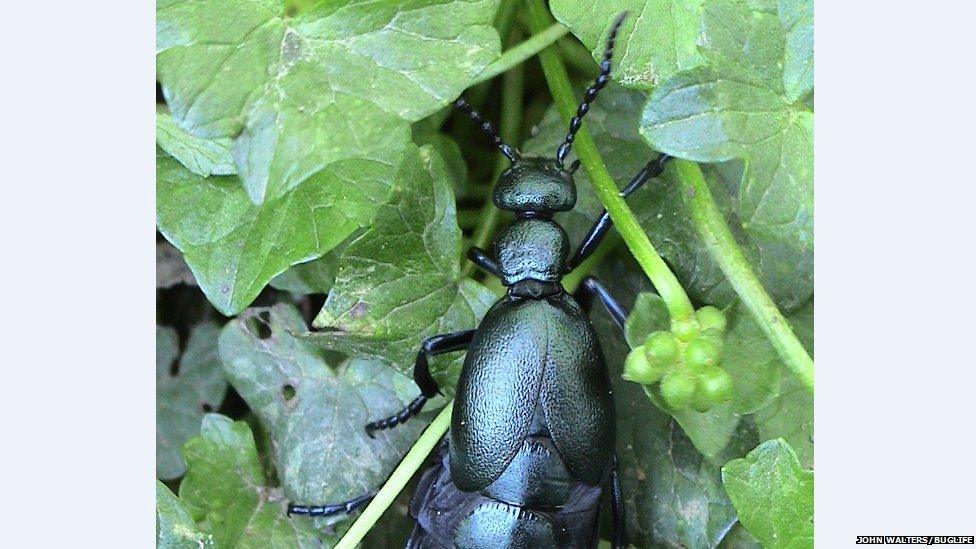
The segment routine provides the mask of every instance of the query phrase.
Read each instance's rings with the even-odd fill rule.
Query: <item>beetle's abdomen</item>
[[[449,469],[450,462],[443,450],[439,464],[425,472],[411,504],[411,514],[418,522],[407,545],[407,549],[528,549],[571,549],[594,547],[597,538],[596,529],[601,491],[600,486],[589,486],[565,476],[566,467],[558,465],[559,457],[552,447],[543,452],[531,444],[546,444],[544,435],[525,446],[526,451],[518,454],[504,474],[491,485],[480,492],[464,492],[453,483]],[[528,483],[520,488],[513,483],[520,475]],[[543,457],[538,463],[530,464],[531,456]],[[548,507],[555,499],[562,500],[558,507]],[[553,489],[552,493],[543,494],[537,490]],[[521,505],[511,500],[523,500]]]
[[[501,280],[504,285],[509,286],[526,279],[531,279],[547,282],[556,282],[561,278],[569,250],[568,239],[564,229],[551,220],[539,218],[517,218],[514,222],[503,230],[495,241],[495,253],[502,273]]]

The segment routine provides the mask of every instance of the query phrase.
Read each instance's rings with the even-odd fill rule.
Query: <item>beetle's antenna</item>
[[[503,155],[507,157],[510,161],[515,162],[520,156],[517,150],[505,143],[496,132],[491,122],[485,120],[483,116],[466,102],[464,98],[459,97],[453,104],[458,109],[466,114],[481,127],[482,131],[489,136],[495,146],[497,146]]]
[[[617,33],[628,12],[618,14],[611,27],[607,42],[607,46],[600,64],[600,73],[593,83],[585,91],[583,101],[579,104],[576,115],[570,120],[570,129],[562,143],[557,150],[556,157],[560,165],[562,165],[572,146],[575,136],[581,125],[581,119],[588,112],[590,104],[596,97],[598,93],[608,82],[611,69],[611,60]]]

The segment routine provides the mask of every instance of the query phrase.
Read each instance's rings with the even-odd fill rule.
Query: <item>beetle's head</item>
[[[576,187],[571,172],[566,169],[554,158],[528,157],[518,157],[513,161],[512,165],[501,174],[493,192],[493,202],[501,209],[518,213],[532,213],[547,217],[551,216],[554,212],[566,211],[573,208],[577,199]]]

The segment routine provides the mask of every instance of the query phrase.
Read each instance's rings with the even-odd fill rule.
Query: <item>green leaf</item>
[[[764,442],[744,458],[733,460],[722,467],[722,478],[725,489],[734,505],[743,526],[759,540],[764,548],[802,548],[813,547],[813,473],[802,468],[792,448],[782,438]]]
[[[785,367],[777,353],[746,307],[739,302],[727,315],[728,322],[722,354],[721,364],[732,376],[735,381],[733,391],[732,408],[736,413],[743,414],[753,413],[767,405],[778,395]]]
[[[423,430],[427,422],[418,417],[397,428],[376,433],[374,440],[367,436],[363,427],[370,421],[390,416],[405,407],[418,393],[412,380],[375,361],[345,358],[337,353],[322,350],[292,335],[305,330],[304,319],[291,305],[278,304],[269,309],[259,308],[248,309],[225,327],[220,339],[220,355],[231,383],[259,418],[270,436],[278,475],[285,493],[292,502],[314,505],[341,502],[377,489]],[[333,523],[346,517],[328,519]]]
[[[784,438],[795,451],[801,463],[806,467],[812,467],[814,458],[813,423],[813,395],[792,375],[783,372],[781,386],[773,400],[766,406],[756,412],[755,417],[760,439]],[[787,317],[797,336],[809,352],[813,352],[813,328],[814,307],[812,301]]]
[[[662,254],[694,302],[725,307],[735,300],[736,294],[697,234],[677,187],[666,175],[649,181],[627,200],[657,250]],[[759,238],[741,226],[739,204],[730,196],[729,187],[737,189],[741,175],[741,162],[704,167],[713,194],[729,225],[764,286],[780,307],[789,311],[807,301],[813,292],[813,273],[812,254],[781,243]],[[638,119],[646,97],[641,92],[626,90],[611,84],[606,87],[588,113],[585,122],[603,157],[612,160],[607,167],[621,188],[656,154],[638,134]],[[584,170],[575,172],[578,195],[577,208],[556,217],[566,228],[572,242],[579,243],[602,209]],[[523,147],[527,153],[551,156],[567,130],[555,108],[549,110],[540,124],[538,134]]]
[[[625,11],[629,12],[619,31],[614,52],[612,78],[628,88],[650,89],[677,72],[698,66],[702,60],[697,48],[702,0],[683,1],[675,0],[615,0],[595,2],[584,0],[550,0],[550,7],[555,18],[567,26],[592,52],[593,58],[599,61],[603,55],[610,26],[617,14]]]
[[[784,85],[787,99],[792,102],[803,99],[813,89],[814,75],[814,69],[813,46],[814,42],[813,27],[813,0],[778,0],[778,12],[780,21],[787,31],[784,73]]]
[[[156,480],[156,549],[211,549],[215,547],[215,542],[212,535],[200,531],[182,502],[161,482]]]
[[[227,386],[217,354],[217,338],[221,329],[214,323],[206,322],[192,327],[184,352],[177,362],[179,347],[177,332],[172,328],[157,326],[156,331],[157,359],[156,368],[156,474],[158,478],[166,480],[177,478],[183,474],[185,466],[179,450],[185,442],[199,431],[200,423],[206,412],[218,409],[223,401]]]
[[[429,145],[433,147],[446,164],[452,180],[456,199],[460,200],[466,197],[473,187],[467,183],[467,167],[461,152],[460,148],[454,139],[446,135],[438,133],[426,133],[418,136],[415,129],[414,134],[415,143],[420,146]]]
[[[204,417],[199,435],[189,440],[183,449],[187,464],[187,473],[180,486],[179,496],[196,521],[203,521],[214,536],[218,547],[253,548],[270,548],[321,547],[322,543],[308,521],[291,520],[286,517],[286,502],[279,489],[269,488],[260,465],[253,435],[246,423],[233,421],[218,414],[209,414]]]
[[[232,140],[228,138],[207,139],[194,136],[182,131],[177,125],[173,118],[165,108],[159,106],[156,117],[156,144],[171,156],[177,159],[188,169],[195,174],[205,177],[212,175],[231,175],[236,173],[231,150]]]
[[[409,124],[450,103],[482,69],[499,56],[499,38],[491,25],[498,2],[494,0],[443,3],[438,0],[319,2],[295,13],[285,3],[269,0],[161,0],[157,6],[157,75],[171,111],[182,129],[198,137],[234,137],[234,158],[244,186],[255,203],[278,199],[316,173],[342,171],[337,166],[368,161],[393,167],[409,141]],[[332,172],[311,185],[338,186],[350,183]]]
[[[349,162],[331,172],[347,181],[345,185],[325,185],[325,172],[319,172],[310,182],[279,199],[254,206],[234,176],[216,176],[203,178],[192,173],[175,160],[161,153],[157,157],[157,222],[160,232],[181,251],[196,280],[212,304],[224,315],[236,315],[253,301],[269,281],[292,265],[320,257],[343,241],[359,227],[368,224],[379,206],[389,194],[393,172],[372,162]]]
[[[791,14],[801,11],[789,2],[781,2],[782,13],[741,0],[709,0],[704,3],[701,44],[708,65],[676,74],[654,90],[645,107],[641,122],[641,134],[656,149],[674,156],[702,162],[718,162],[738,158],[745,161],[746,168],[738,190],[739,216],[746,232],[768,245],[786,247],[791,251],[796,263],[812,273],[813,237],[813,113],[796,97],[813,81],[805,73],[806,32],[801,21],[791,27],[796,31],[793,45],[788,45],[788,34],[781,21],[806,20]]]
[[[271,280],[269,284],[276,289],[301,294],[321,294],[328,293],[334,283],[342,246],[335,248],[325,255],[311,261],[295,265]]]
[[[718,547],[720,549],[762,549],[762,547],[756,539],[738,521],[735,525],[723,539],[722,542]]]
[[[341,257],[335,285],[313,325],[331,330],[301,336],[318,345],[355,355],[380,359],[409,374],[412,370],[418,347],[422,340],[433,335],[473,328],[495,300],[495,295],[471,279],[460,280],[461,234],[456,222],[456,211],[447,166],[431,146],[425,146],[409,155],[397,177],[398,185],[390,201],[380,209],[373,224],[347,247]],[[435,361],[432,368],[441,383],[452,387],[460,362],[454,359],[449,372],[446,361]]]

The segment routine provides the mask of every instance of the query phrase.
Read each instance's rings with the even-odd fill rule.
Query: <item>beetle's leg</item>
[[[611,458],[610,485],[611,509],[612,535],[612,547],[615,549],[624,549],[626,546],[626,530],[625,526],[626,520],[621,488],[619,480],[618,467],[618,459],[615,452]]]
[[[571,271],[591,255],[613,224],[605,208],[602,213],[584,238],[574,255],[567,261],[566,272]],[[643,167],[619,194],[625,198],[642,186],[648,179],[656,177],[662,173],[666,163],[673,158],[665,154],[661,154]]]
[[[375,491],[342,503],[319,506],[308,506],[289,503],[287,510],[287,516],[295,515],[315,517],[327,516],[331,516],[343,513],[349,514],[356,509],[365,505],[375,496]]]
[[[588,312],[591,308],[593,297],[597,297],[605,307],[612,318],[621,330],[624,329],[627,313],[619,303],[612,296],[603,284],[593,277],[585,277],[582,281],[574,296],[583,309]]]
[[[501,278],[501,272],[498,263],[493,259],[482,249],[477,247],[472,247],[468,249],[467,256],[475,265],[496,277]]]
[[[372,438],[374,431],[390,428],[405,422],[410,418],[420,413],[427,401],[440,392],[436,382],[430,373],[428,359],[433,356],[445,353],[462,350],[467,348],[476,330],[465,331],[439,335],[428,338],[423,342],[417,356],[414,368],[414,381],[421,390],[421,394],[403,409],[393,416],[369,423],[365,428],[368,435]]]

